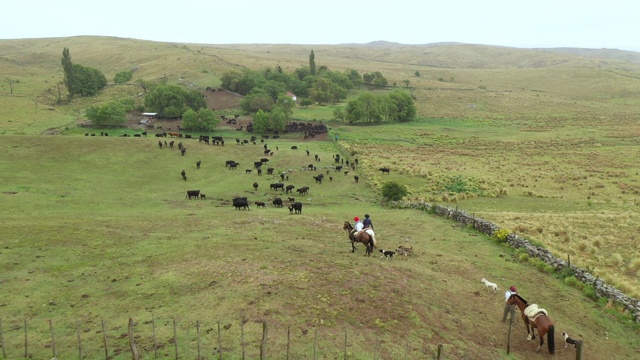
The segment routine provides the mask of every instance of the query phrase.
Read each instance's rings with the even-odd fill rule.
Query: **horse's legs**
[[[352,249],[352,253],[355,252],[355,245],[354,241],[351,241]]]
[[[539,342],[539,346],[537,347],[536,352],[539,352],[541,348],[544,343],[544,338],[545,332],[542,332],[538,331],[538,335],[540,340]]]
[[[522,318],[528,333],[527,340],[531,340],[531,333],[529,324],[529,320],[528,319],[524,313],[522,313]]]

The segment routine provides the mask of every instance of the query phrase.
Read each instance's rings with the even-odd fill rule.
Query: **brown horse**
[[[534,327],[536,331],[537,329],[540,340],[539,345],[536,350],[537,353],[541,348],[544,342],[544,335],[548,333],[547,340],[549,353],[553,355],[555,350],[554,345],[554,325],[552,320],[547,315],[543,313],[537,316],[534,321],[530,321],[525,312],[525,310],[529,305],[525,299],[516,294],[512,294],[507,301],[508,305],[516,304],[520,310],[523,321],[527,329],[528,335],[527,340],[535,339]],[[531,326],[531,332],[530,329],[530,324]]]
[[[356,231],[351,224],[347,221],[344,222],[343,230],[347,230],[352,247],[352,253],[355,252],[355,243],[359,242],[365,245],[366,249],[366,256],[370,256],[376,246],[377,247],[375,236],[373,230],[369,229],[361,231],[356,235]]]

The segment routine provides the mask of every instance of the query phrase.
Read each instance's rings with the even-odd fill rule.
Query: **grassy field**
[[[287,209],[268,208],[237,212],[231,205],[232,196],[247,196],[250,201],[271,201],[277,194],[267,186],[280,178],[244,173],[262,154],[262,146],[208,146],[184,139],[188,152],[183,158],[176,150],[159,149],[156,138],[87,137],[75,126],[87,105],[125,96],[140,102],[142,89],[134,85],[111,85],[98,97],[58,103],[58,85],[63,76],[59,63],[63,46],[69,47],[73,61],[102,70],[110,81],[118,71],[136,68],[134,79],[171,81],[194,89],[217,85],[221,73],[244,67],[262,69],[280,64],[286,72],[307,64],[310,47],[285,45],[233,46],[158,43],[127,39],[82,37],[65,39],[0,40],[0,70],[15,83],[0,82],[0,269],[0,316],[10,359],[22,355],[23,321],[29,320],[30,352],[35,359],[51,355],[48,319],[56,325],[59,358],[74,357],[78,320],[88,359],[102,355],[101,319],[105,322],[113,358],[127,359],[126,318],[135,318],[139,345],[151,356],[151,320],[155,318],[163,357],[173,357],[172,320],[177,319],[180,354],[195,358],[195,323],[200,320],[208,359],[217,346],[217,322],[221,322],[224,358],[240,358],[240,328],[243,323],[249,358],[257,358],[262,319],[269,324],[269,355],[283,359],[290,325],[293,358],[311,358],[316,330],[319,358],[342,358],[346,332],[348,358],[412,358],[434,357],[438,344],[444,344],[447,357],[537,359],[549,356],[533,353],[534,344],[525,342],[523,323],[516,323],[511,355],[505,355],[506,325],[502,323],[502,290],[515,283],[521,295],[547,309],[556,323],[556,359],[574,359],[574,350],[561,348],[560,331],[585,340],[588,358],[636,359],[640,346],[637,327],[615,305],[599,306],[563,281],[518,260],[520,255],[462,227],[422,212],[388,209],[380,205],[379,187],[390,179],[408,186],[408,199],[460,207],[532,240],[590,270],[630,295],[640,296],[637,231],[640,227],[638,169],[640,123],[636,114],[639,71],[637,62],[535,51],[472,46],[376,48],[353,46],[314,46],[317,64],[337,70],[381,71],[393,84],[409,78],[421,118],[410,124],[353,127],[330,121],[333,106],[296,109],[295,118],[324,120],[339,142],[306,141],[290,136],[268,145],[276,150],[268,165],[289,175],[288,184],[311,187],[301,215],[290,215]],[[365,213],[371,214],[383,248],[412,245],[417,255],[406,260],[365,258],[362,246],[353,255],[341,224]],[[360,160],[360,183],[330,167],[335,153]],[[317,185],[311,172],[303,170],[316,153],[323,160],[315,165],[334,179]],[[497,296],[483,291],[482,276],[500,284]],[[201,189],[208,200],[184,200],[187,189]],[[223,167],[230,158],[242,163],[235,172]],[[248,135],[222,129],[216,133],[228,138]],[[390,167],[390,175],[382,175],[377,168]],[[180,170],[187,172],[188,182],[182,181]],[[43,137],[41,133],[69,134]]]

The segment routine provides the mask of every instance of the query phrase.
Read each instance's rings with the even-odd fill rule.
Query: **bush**
[[[519,261],[524,262],[528,261],[529,257],[530,256],[526,253],[521,253],[523,254],[520,254],[518,258],[519,258]]]
[[[114,82],[117,83],[124,83],[131,80],[133,76],[133,73],[130,71],[121,71],[123,72],[118,72],[114,77]]]
[[[391,181],[384,184],[381,191],[383,196],[386,200],[396,201],[400,200],[407,195],[408,191],[406,187],[395,182]]]
[[[583,289],[583,293],[588,297],[594,300],[597,300],[597,295],[596,290],[594,285],[585,285]]]
[[[510,232],[508,229],[500,229],[496,231],[495,231],[493,235],[492,236],[493,239],[499,242],[505,242]]]

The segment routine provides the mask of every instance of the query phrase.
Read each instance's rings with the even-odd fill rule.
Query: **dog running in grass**
[[[491,282],[484,278],[480,281],[484,283],[487,290],[493,289],[495,294],[499,289],[497,285],[497,284]]]
[[[401,245],[396,250],[396,251],[400,257],[401,256],[406,257],[410,255],[413,255],[413,251],[412,246],[410,247],[405,247]]]
[[[577,343],[578,341],[571,338],[569,336],[567,333],[563,332],[562,334],[564,339],[565,344],[564,347],[565,349],[570,344],[574,346],[575,347],[577,347]]]
[[[392,256],[396,253],[394,251],[386,250],[382,249],[378,250],[383,254],[381,257],[381,258],[384,257],[388,260],[389,260],[394,257]]]

